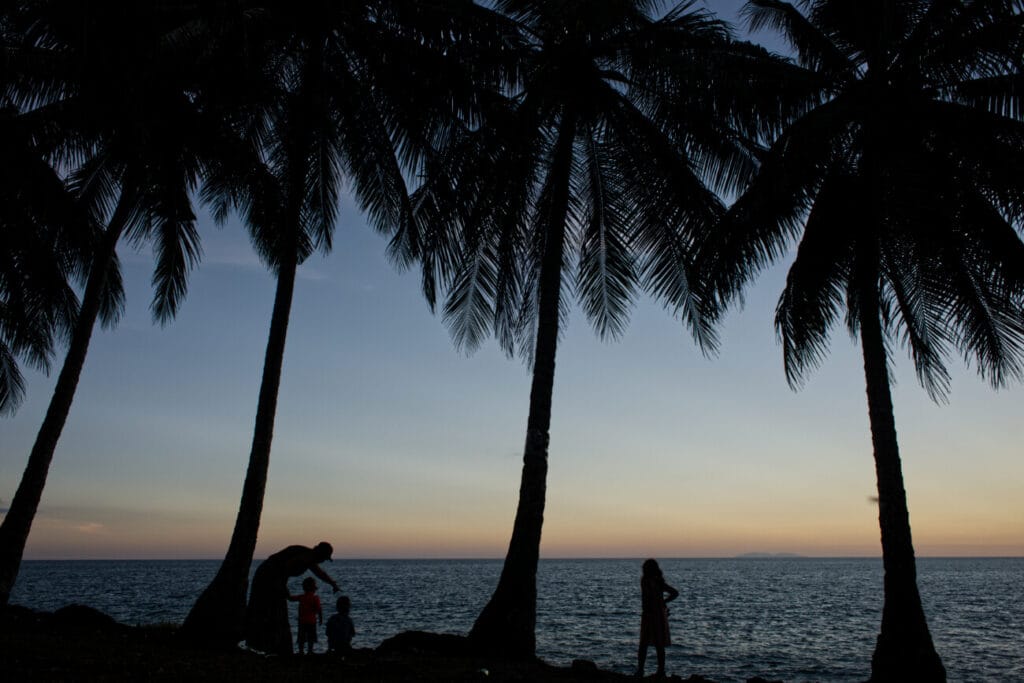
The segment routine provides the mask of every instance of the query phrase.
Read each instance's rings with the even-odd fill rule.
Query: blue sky
[[[761,277],[721,330],[722,346],[716,359],[702,356],[680,323],[647,299],[638,301],[624,339],[611,343],[598,341],[580,311],[573,312],[559,350],[553,411],[544,556],[725,556],[754,551],[834,555],[879,555],[874,476],[859,347],[838,329],[829,358],[798,393],[787,387],[771,319],[786,270],[782,263]],[[384,257],[385,245],[346,200],[332,254],[310,259],[300,270],[290,325],[258,557],[289,544],[330,540],[342,557],[501,557],[507,544],[518,488],[529,388],[529,370],[518,360],[505,358],[492,341],[470,357],[456,351],[439,316],[432,315],[420,295],[417,273],[396,273]],[[259,263],[236,220],[219,230],[204,216],[201,221],[204,255],[177,320],[163,328],[152,324],[148,310],[152,258],[149,251],[122,250],[128,297],[127,312],[117,329],[96,333],[25,556],[30,557],[220,557],[227,546],[248,454],[273,294],[273,279]],[[905,352],[896,354],[895,407],[917,550],[922,555],[1024,555],[1024,460],[1020,457],[1022,388],[993,391],[957,360],[949,404],[935,405],[917,384]],[[27,400],[17,414],[0,424],[0,508],[10,502],[52,390],[55,375],[30,375]],[[725,15],[739,2],[713,2]]]

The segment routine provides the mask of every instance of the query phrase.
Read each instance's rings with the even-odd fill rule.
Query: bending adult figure
[[[322,562],[331,560],[333,549],[329,543],[321,542],[313,548],[299,545],[290,546],[270,556],[258,566],[254,574],[246,615],[246,642],[249,647],[268,653],[287,655],[293,654],[293,642],[288,617],[288,593],[287,582],[290,577],[297,577],[309,571],[333,588],[336,593],[339,589],[338,584],[317,565]]]

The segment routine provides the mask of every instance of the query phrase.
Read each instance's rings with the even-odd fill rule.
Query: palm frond
[[[892,301],[885,301],[884,308],[897,311],[900,315],[893,315],[891,326],[898,333],[902,332],[901,340],[908,348],[913,360],[918,381],[934,401],[943,402],[947,400],[950,387],[951,377],[943,360],[947,353],[950,341],[944,325],[940,307],[935,300],[936,296],[926,279],[921,277],[918,266],[924,255],[907,251],[891,243],[886,246],[887,257],[883,269],[883,275],[890,287],[883,290],[882,298],[891,293]]]
[[[448,293],[448,297],[444,308],[444,319],[450,330],[457,346],[467,351],[474,351],[491,331],[494,318],[494,303],[497,275],[494,251],[491,244],[481,240],[475,247],[472,253],[464,255],[462,259],[463,267],[456,275]]]
[[[1024,60],[1024,14],[1011,6],[1019,3],[998,0],[977,0],[967,3],[938,3],[928,15],[936,18],[920,28],[924,44],[915,51],[920,60],[918,67],[926,81],[937,87],[948,87],[969,79],[1001,76],[1020,69]]]
[[[583,144],[585,156],[583,162],[587,167],[581,192],[584,209],[589,215],[584,222],[576,287],[585,312],[600,336],[620,337],[625,330],[633,297],[634,284],[637,279],[629,237],[628,222],[621,212],[624,204],[621,198],[624,179],[617,177],[597,136],[597,131],[589,131]]]
[[[1019,168],[1024,168],[1024,123],[980,107],[973,107],[959,103],[933,102],[919,111],[926,118],[928,130],[927,143],[931,157],[927,165],[934,170],[941,169],[943,176],[956,178],[963,187],[977,187],[992,205],[1012,223],[1024,226],[1024,183],[1020,182]],[[953,186],[946,194],[958,191]]]
[[[416,223],[407,185],[389,133],[374,102],[374,95],[348,73],[338,78],[344,96],[333,101],[338,110],[339,118],[337,131],[342,167],[347,173],[348,179],[361,208],[368,216],[376,229],[386,234],[397,235],[389,254],[394,262],[406,266],[420,252],[419,239],[416,233]]]
[[[954,85],[944,90],[943,94],[951,99],[961,102],[973,108],[979,108],[1001,116],[1024,122],[1024,72],[981,78],[974,78]]]
[[[7,345],[0,339],[0,414],[11,415],[23,399],[25,390],[24,378],[19,369],[16,358]]]
[[[126,298],[119,257],[115,254],[110,260],[106,268],[105,282],[101,299],[101,305],[99,313],[99,318],[103,329],[113,329],[119,322],[124,310]]]
[[[793,123],[772,146],[762,161],[758,175],[701,246],[698,259],[701,278],[707,289],[704,297],[707,305],[719,315],[740,296],[744,283],[781,256],[800,233],[803,219],[814,203],[822,177],[831,172],[848,144],[851,122],[856,120],[858,106],[856,102],[840,97],[825,104]]]
[[[797,52],[800,64],[811,70],[829,74],[832,79],[848,79],[853,77],[857,69],[857,64],[808,18],[791,3],[778,0],[750,0],[741,10],[741,15],[746,20],[749,31],[771,30],[782,34]]]
[[[818,367],[827,355],[830,330],[839,318],[848,296],[859,212],[856,207],[857,194],[848,187],[848,178],[837,172],[824,182],[807,219],[795,260],[790,268],[785,288],[776,307],[775,328],[783,347],[784,368],[787,381],[793,389],[801,386],[809,372]]]
[[[974,357],[980,375],[995,387],[1005,386],[1010,380],[1024,380],[1024,245],[1017,234],[979,193],[967,193],[964,209],[970,212],[959,240],[950,244],[943,254],[942,270],[935,277],[945,299],[948,323],[955,331],[956,346],[963,351],[965,358]]]
[[[154,249],[156,264],[152,280],[155,292],[151,308],[154,318],[164,325],[174,317],[187,290],[187,276],[200,260],[202,251],[189,195],[181,190],[176,197],[168,197],[159,207],[159,214],[154,216]]]

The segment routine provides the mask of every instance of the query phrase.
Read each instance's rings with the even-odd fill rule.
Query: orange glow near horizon
[[[561,506],[550,506],[542,544],[542,558],[649,557],[731,557],[755,552],[796,554],[811,557],[879,557],[878,528],[869,511],[847,522],[825,516],[821,518],[791,518],[773,514],[769,525],[747,511],[748,516],[688,516],[685,511],[661,514],[658,524],[641,525],[639,512],[626,510],[619,516],[570,514]],[[325,517],[270,519],[264,522],[256,554],[259,559],[291,543],[312,545],[321,540],[333,542],[336,558],[503,558],[511,525],[504,518],[479,516],[460,528],[450,523],[433,525],[429,514],[416,519],[383,516],[370,525],[336,523]],[[200,523],[167,515],[95,515],[91,519],[55,518],[42,514],[35,522],[25,559],[221,559],[230,533],[230,516]],[[1024,556],[1019,522],[995,519],[979,520],[976,515],[956,523],[946,518],[914,517],[915,548],[918,556]]]

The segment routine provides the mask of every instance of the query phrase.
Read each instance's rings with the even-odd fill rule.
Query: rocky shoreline
[[[541,661],[507,662],[474,655],[460,636],[410,632],[399,634],[374,649],[358,649],[343,657],[325,654],[287,657],[266,656],[250,651],[215,652],[189,645],[176,638],[176,626],[127,626],[87,606],[71,605],[49,614],[14,605],[0,611],[0,679],[10,681],[269,681],[312,681],[343,680],[358,683],[408,681],[416,683],[474,681],[503,682],[613,682],[636,681],[634,677],[599,669],[593,662],[578,660],[568,667],[552,666]],[[672,675],[666,680],[689,683],[715,683],[697,674],[684,678]],[[752,678],[747,683],[769,683],[762,678]]]

